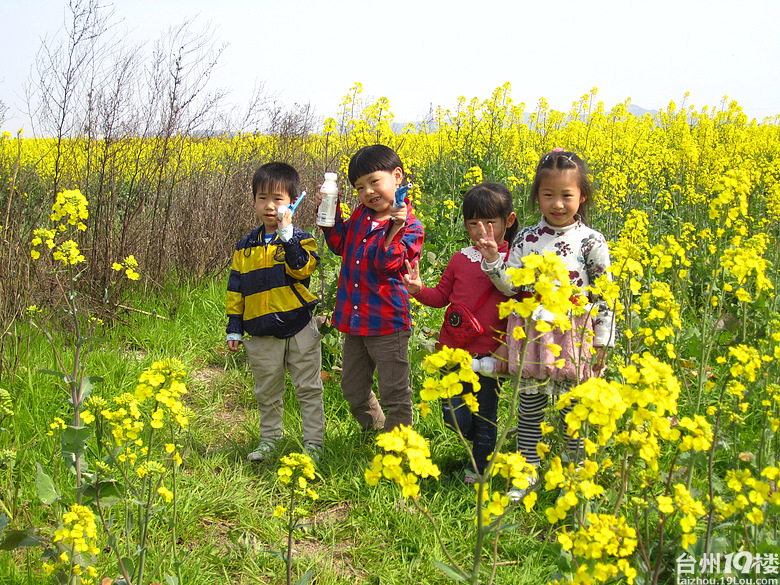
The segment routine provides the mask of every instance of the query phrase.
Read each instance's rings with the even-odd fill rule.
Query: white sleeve
[[[593,346],[601,346],[614,347],[615,341],[615,333],[614,312],[612,307],[608,306],[607,301],[594,297],[593,301],[599,312],[593,317],[594,335]],[[585,258],[586,267],[591,284],[595,284],[595,280],[600,276],[606,274],[611,281],[611,274],[607,271],[611,264],[607,242],[600,233],[599,242],[589,249],[588,254]]]
[[[482,269],[490,279],[498,290],[507,296],[514,296],[520,290],[513,285],[509,276],[505,270],[510,267],[518,267],[522,266],[521,258],[523,257],[522,246],[518,245],[511,248],[506,261],[503,259],[501,253],[496,261],[489,263],[483,258],[481,265]]]

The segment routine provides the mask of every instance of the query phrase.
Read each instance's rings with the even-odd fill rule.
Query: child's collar
[[[266,238],[268,235],[265,230],[265,225],[261,224],[257,229],[252,232],[251,238],[254,242],[259,244],[266,243]],[[270,235],[271,237],[267,241],[270,242],[278,235],[275,231]]]
[[[465,256],[472,262],[481,262],[483,258],[482,254],[474,245],[466,246],[459,251]],[[501,245],[498,248],[499,254],[503,254],[502,259],[506,259],[504,257],[508,251],[509,247],[506,241],[503,241]]]
[[[552,230],[560,232],[565,232],[569,231],[573,229],[577,226],[582,224],[581,217],[579,214],[575,214],[573,223],[566,226],[555,226],[549,223],[544,215],[542,215],[541,222],[544,226]]]

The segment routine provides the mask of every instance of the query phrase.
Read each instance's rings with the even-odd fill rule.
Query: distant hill
[[[628,111],[636,116],[641,116],[645,114],[649,114],[653,115],[659,111],[658,109],[653,110],[649,110],[633,104],[632,104],[627,108],[627,112]]]

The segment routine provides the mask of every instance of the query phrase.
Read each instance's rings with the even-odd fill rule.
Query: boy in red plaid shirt
[[[394,207],[395,191],[404,181],[403,167],[397,152],[383,145],[372,145],[361,148],[351,159],[348,170],[349,181],[355,189],[361,203],[346,221],[342,219],[340,205],[334,227],[322,227],[328,248],[342,257],[334,316],[335,326],[344,334],[341,388],[353,415],[365,433],[374,430],[390,431],[398,425],[412,425],[412,392],[409,384],[410,372],[408,346],[411,330],[409,296],[401,278],[406,262],[419,258],[424,236],[422,224],[413,214],[407,197],[402,207]],[[375,370],[379,392],[379,402],[372,389]]]

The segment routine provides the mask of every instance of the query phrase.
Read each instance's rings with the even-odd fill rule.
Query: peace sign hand
[[[496,243],[492,224],[488,224],[486,229],[484,224],[480,221],[479,223],[480,235],[475,245],[477,249],[482,255],[487,262],[492,263],[499,259],[498,244]]]
[[[419,275],[419,260],[414,258],[413,263],[410,264],[408,260],[405,260],[405,264],[407,271],[407,273],[403,275],[403,281],[409,293],[413,295],[419,293],[424,287]]]

